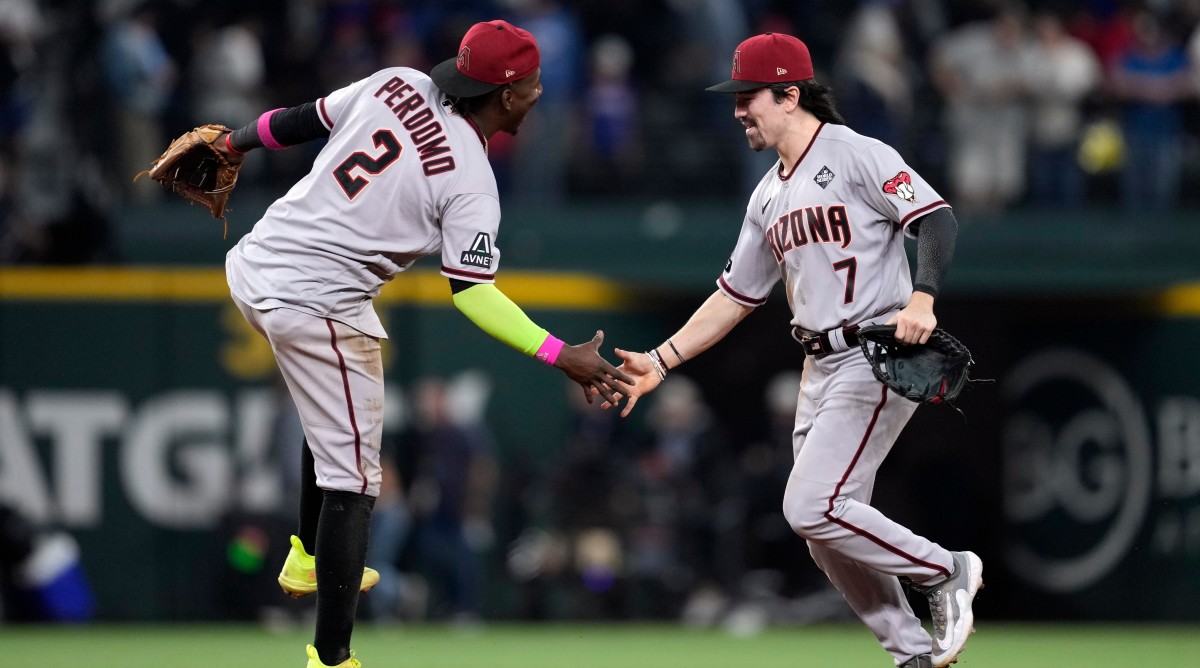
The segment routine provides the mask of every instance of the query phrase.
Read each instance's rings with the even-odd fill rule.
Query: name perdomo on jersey
[[[392,77],[373,95],[378,98],[387,93],[387,97],[381,99],[387,105],[409,133],[411,141],[416,146],[425,175],[431,176],[456,169],[453,155],[442,155],[451,153],[450,147],[443,145],[446,140],[444,129],[438,121],[434,120],[434,113],[426,104],[426,99],[409,84],[399,77]],[[409,112],[417,111],[409,118]]]
[[[817,206],[798,209],[782,216],[766,230],[766,236],[773,254],[777,262],[781,262],[785,253],[795,248],[802,247],[810,243],[839,243],[843,249],[851,243],[852,235],[845,205],[826,206]]]

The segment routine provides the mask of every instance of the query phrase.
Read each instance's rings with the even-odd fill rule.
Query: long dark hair
[[[776,102],[782,102],[787,96],[787,90],[792,87],[797,87],[799,91],[799,102],[800,106],[811,113],[819,120],[825,123],[845,125],[846,121],[837,110],[831,87],[818,83],[814,78],[800,81],[770,84],[768,87]]]

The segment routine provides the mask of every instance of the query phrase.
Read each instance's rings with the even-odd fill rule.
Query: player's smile
[[[766,148],[767,142],[759,123],[756,119],[752,117],[751,107],[762,107],[757,103],[760,97],[772,95],[768,89],[764,88],[749,92],[736,94],[735,111],[735,118],[745,127],[745,134],[750,148],[755,151],[761,151]]]

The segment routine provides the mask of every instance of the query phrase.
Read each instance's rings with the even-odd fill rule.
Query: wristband
[[[259,138],[265,148],[272,150],[279,150],[286,147],[275,139],[270,130],[270,120],[278,112],[283,110],[283,108],[279,108],[265,112],[260,116],[257,122],[257,129]]]
[[[548,364],[554,366],[561,351],[564,346],[564,342],[549,334],[548,334],[535,354],[535,358]]]

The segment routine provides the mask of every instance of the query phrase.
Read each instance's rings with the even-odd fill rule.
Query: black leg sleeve
[[[374,497],[350,492],[326,491],[318,525],[316,543],[317,609],[314,645],[323,663],[328,666],[335,666],[349,658],[350,644],[367,548]]]
[[[323,499],[323,491],[317,485],[317,480],[315,470],[315,461],[306,438],[302,446],[301,473],[301,482],[299,498],[299,513],[297,533],[307,552],[315,555],[317,530]]]

